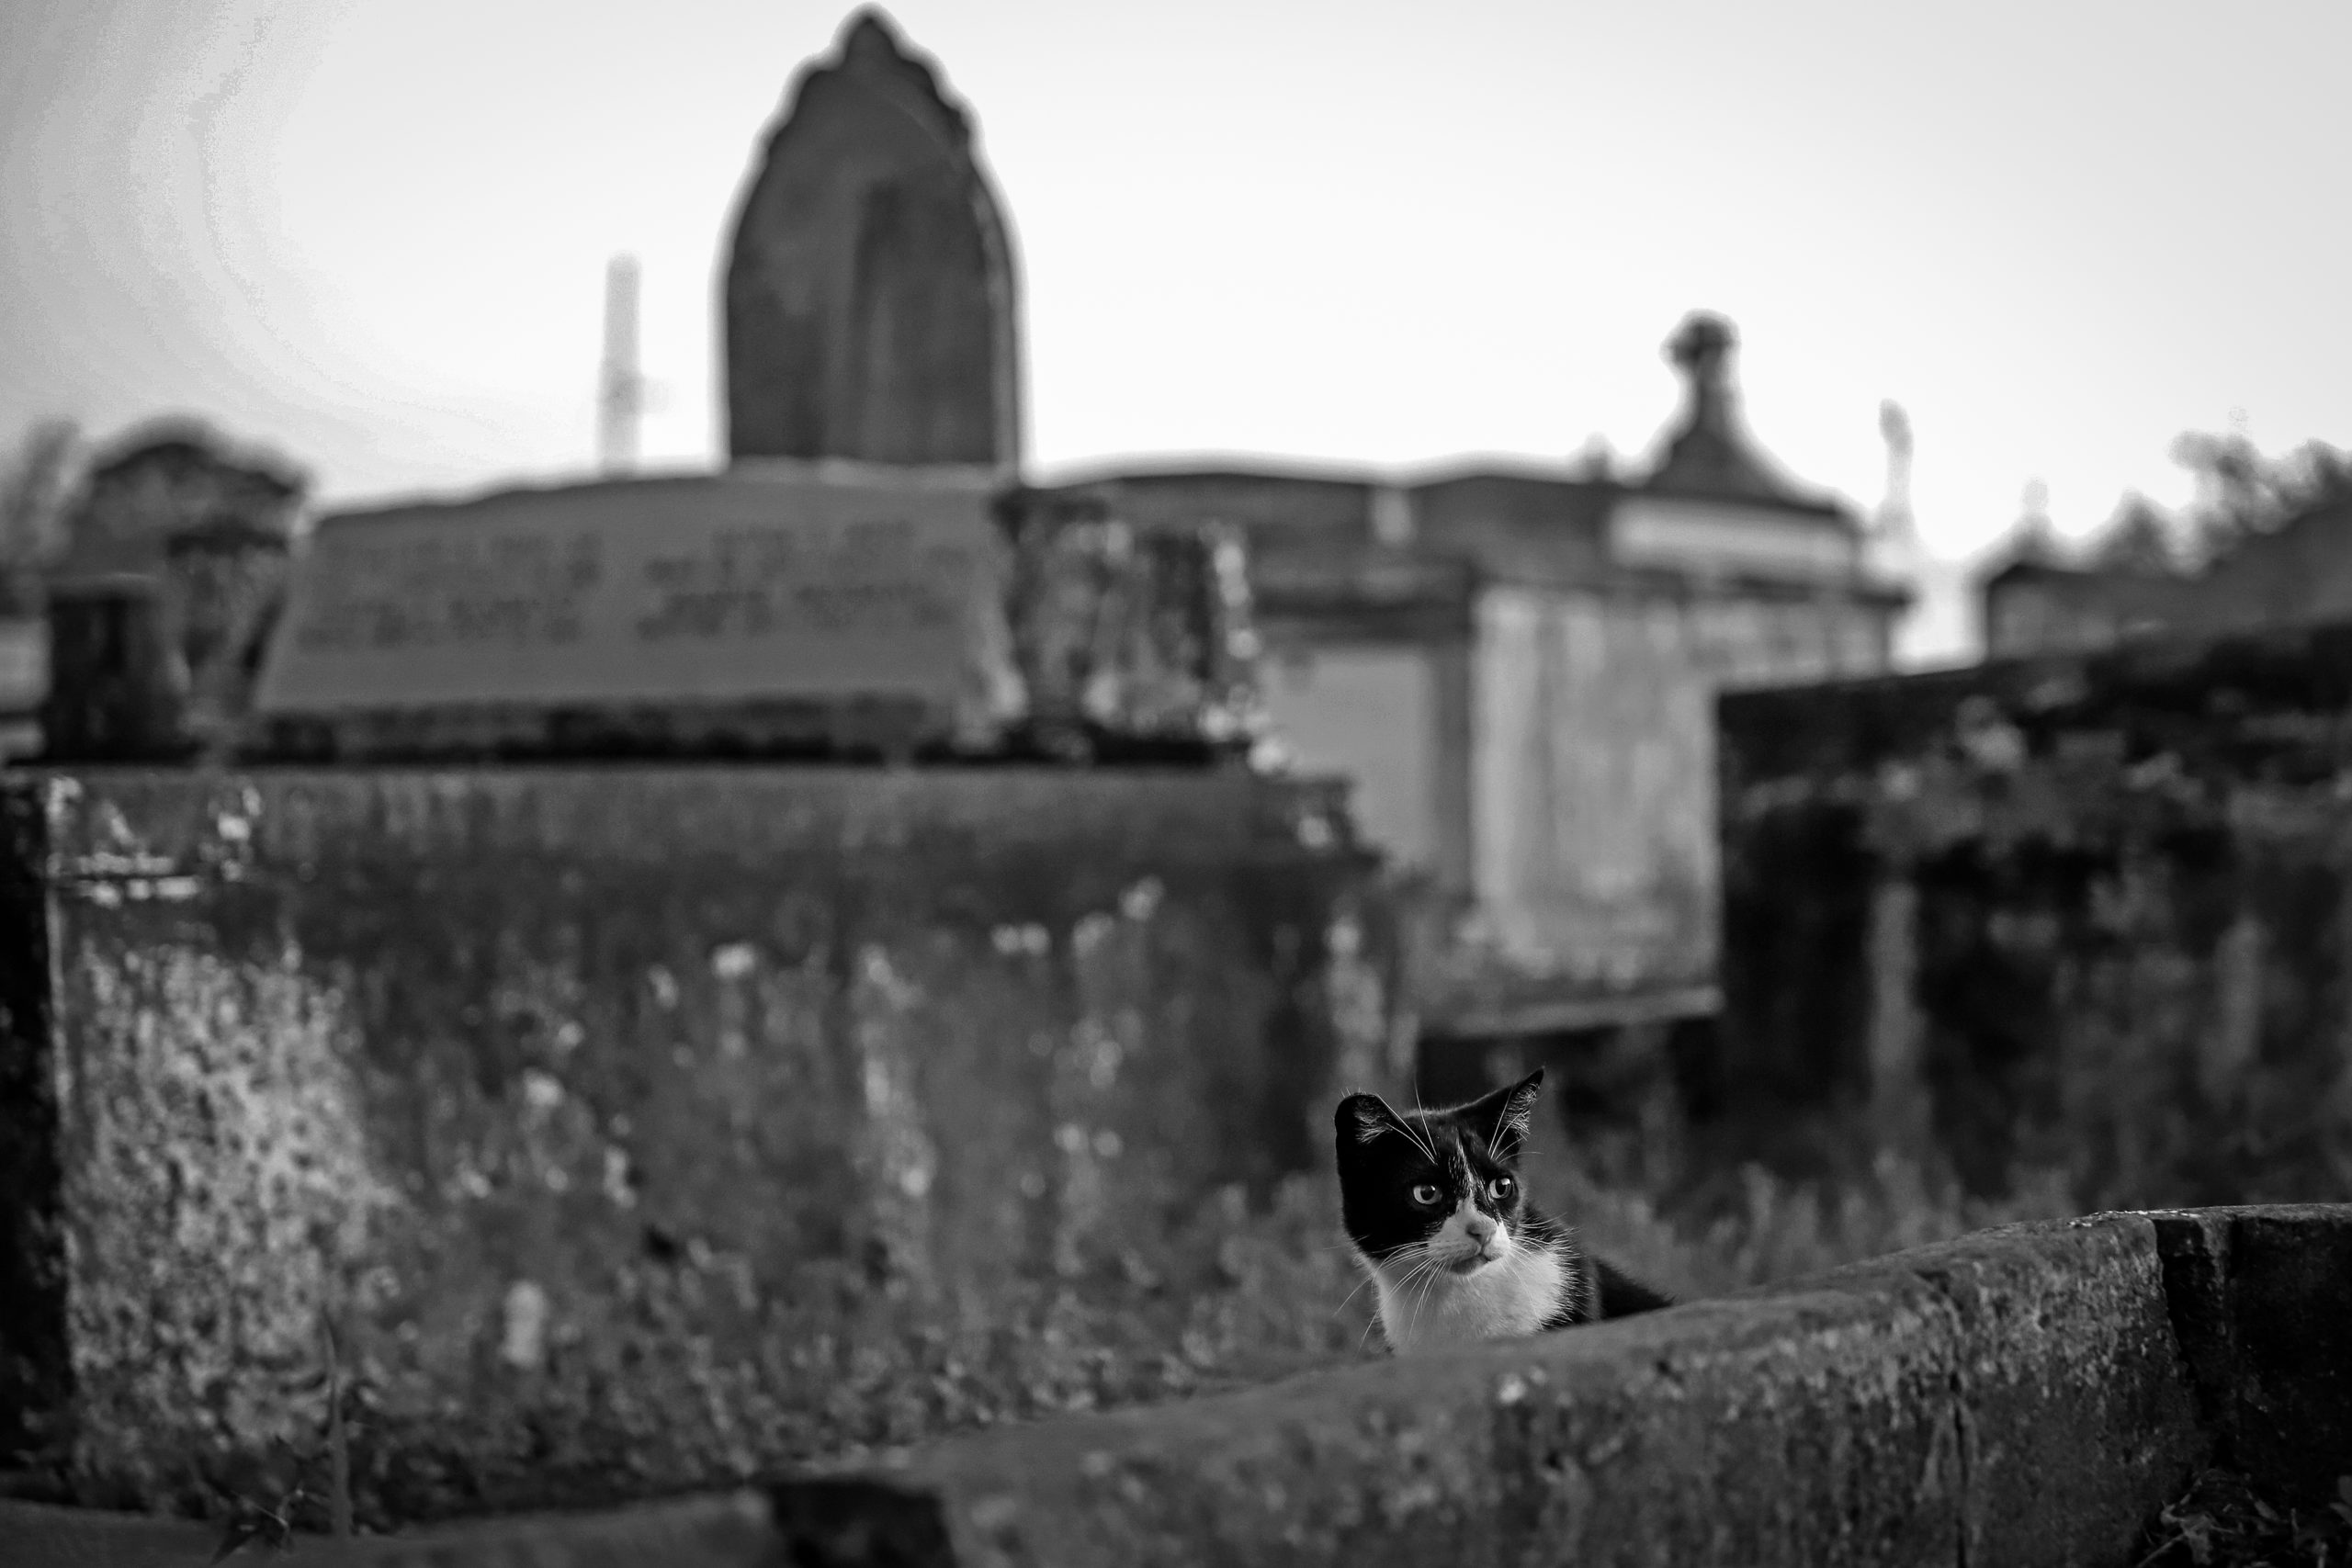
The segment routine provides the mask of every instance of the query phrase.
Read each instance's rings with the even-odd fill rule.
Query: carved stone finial
[[[1737,342],[1736,330],[1730,321],[1710,311],[1690,312],[1666,346],[1669,358],[1684,375],[1689,391],[1683,431],[1686,439],[1693,435],[1711,445],[1727,445],[1733,441],[1729,357]]]
[[[1684,320],[1666,347],[1672,361],[1695,385],[1720,384],[1724,380],[1727,357],[1737,343],[1736,328],[1724,318],[1709,311],[1692,311]]]

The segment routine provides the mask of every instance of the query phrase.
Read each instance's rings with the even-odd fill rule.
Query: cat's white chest
[[[1563,1259],[1545,1247],[1519,1247],[1510,1256],[1466,1278],[1442,1271],[1399,1282],[1375,1269],[1374,1283],[1383,1334],[1395,1352],[1406,1354],[1534,1333],[1555,1311],[1568,1282]]]

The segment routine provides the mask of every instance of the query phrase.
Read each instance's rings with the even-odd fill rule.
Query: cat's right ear
[[[1498,1090],[1462,1109],[1461,1114],[1486,1134],[1488,1153],[1507,1164],[1515,1162],[1526,1135],[1544,1077],[1543,1069],[1539,1067],[1518,1083]]]
[[[1335,1127],[1340,1145],[1370,1144],[1389,1132],[1403,1133],[1403,1124],[1393,1110],[1377,1094],[1357,1093],[1349,1096],[1340,1102],[1335,1113]]]

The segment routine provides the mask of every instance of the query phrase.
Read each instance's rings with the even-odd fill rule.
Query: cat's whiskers
[[[1339,1316],[1359,1293],[1374,1283],[1377,1278],[1376,1274],[1367,1271],[1363,1279],[1344,1296],[1331,1315],[1335,1317]]]
[[[1419,1098],[1418,1077],[1416,1072],[1411,1086],[1414,1107],[1414,1121],[1408,1123],[1412,1129],[1415,1140],[1434,1166],[1442,1166],[1427,1128],[1428,1113]]]
[[[1383,1268],[1393,1266],[1401,1259],[1409,1263],[1402,1276],[1392,1281],[1392,1293],[1400,1298],[1418,1285],[1406,1338],[1409,1339],[1417,1333],[1419,1313],[1441,1280],[1442,1271],[1453,1259],[1437,1252],[1435,1236],[1405,1246],[1383,1260]],[[1386,1337],[1385,1310],[1380,1314],[1384,1334]],[[1400,1348],[1392,1337],[1392,1349]]]
[[[1411,1118],[1399,1118],[1396,1123],[1408,1138],[1430,1161],[1433,1166],[1441,1164],[1425,1128],[1418,1124]]]
[[[1438,1258],[1433,1237],[1407,1245],[1392,1253],[1374,1268],[1367,1282],[1381,1279],[1385,1271],[1402,1262],[1408,1265],[1400,1277],[1387,1281],[1391,1292],[1399,1298],[1418,1281],[1421,1282],[1421,1290],[1416,1303],[1415,1318],[1417,1323],[1419,1301],[1434,1287],[1444,1260]],[[1385,1323],[1386,1312],[1384,1305],[1375,1311],[1375,1325],[1383,1327],[1384,1337],[1388,1338]]]
[[[1400,1289],[1412,1279],[1431,1257],[1434,1239],[1426,1238],[1401,1247],[1385,1258],[1375,1269],[1375,1274],[1400,1264],[1408,1265],[1405,1278],[1392,1282]]]
[[[1421,1288],[1415,1301],[1408,1337],[1418,1337],[1419,1317],[1429,1298],[1439,1283],[1441,1265],[1432,1256],[1421,1271],[1423,1278]]]
[[[1500,1161],[1499,1150],[1502,1138],[1507,1132],[1514,1132],[1523,1139],[1531,1124],[1533,1101],[1532,1092],[1523,1103],[1516,1103],[1517,1097],[1504,1101],[1502,1111],[1497,1118],[1490,1134],[1487,1148],[1489,1157]]]

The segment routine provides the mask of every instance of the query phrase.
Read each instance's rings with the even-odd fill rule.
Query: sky
[[[2061,535],[2086,534],[2132,490],[2175,507],[2191,493],[2168,448],[2181,431],[2242,428],[2263,448],[2352,441],[2352,135],[2341,110],[2352,5],[2167,3],[1383,4],[907,0],[888,11],[972,111],[1021,258],[1029,461],[1046,476],[1112,458],[1242,456],[1397,468],[1473,455],[1560,460],[1598,434],[1629,457],[1649,449],[1678,401],[1661,344],[1694,307],[1733,318],[1748,424],[1786,469],[1870,509],[1884,489],[1880,400],[1902,402],[1916,430],[1915,510],[1928,550],[1954,561],[1991,547],[2038,479]],[[691,468],[718,460],[717,290],[734,201],[797,68],[830,49],[848,6],[757,0],[0,0],[0,442],[60,415],[101,441],[147,416],[188,412],[301,463],[327,503],[589,472],[606,259],[640,258],[648,466]]]

